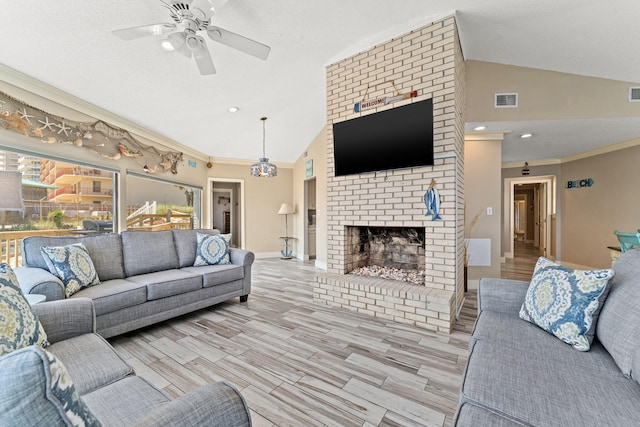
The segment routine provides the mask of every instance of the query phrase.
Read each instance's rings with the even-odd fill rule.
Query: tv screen
[[[340,176],[385,170],[433,165],[433,111],[432,98],[402,106],[333,124],[334,150],[334,162],[335,176]]]

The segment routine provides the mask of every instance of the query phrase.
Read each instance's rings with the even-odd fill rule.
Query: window
[[[200,228],[201,208],[201,188],[133,174],[128,174],[127,179],[127,205],[126,209],[127,221],[127,230],[145,230],[154,231],[179,228],[184,229]]]
[[[83,235],[110,232],[114,231],[114,191],[117,173],[110,171],[52,159],[6,151],[0,151],[0,170],[22,172],[22,195],[24,203],[24,211],[0,211],[0,262],[6,262],[13,266],[19,265],[18,245],[21,239],[30,235]],[[0,187],[0,198],[3,191]]]

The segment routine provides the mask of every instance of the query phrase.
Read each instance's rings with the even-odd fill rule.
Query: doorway
[[[514,245],[521,242],[531,245],[536,251],[538,255],[553,259],[555,254],[555,239],[551,233],[554,228],[552,223],[556,210],[556,176],[541,176],[537,177],[507,178],[504,181],[504,218],[508,218],[503,229],[504,258],[514,258]]]
[[[304,188],[305,198],[304,196],[305,204],[305,237],[305,260],[307,259],[312,260],[316,258],[316,178],[312,178],[305,181]]]
[[[244,193],[244,181],[240,179],[209,178],[209,187],[210,201],[208,205],[209,210],[208,215],[210,227],[218,229],[223,234],[231,234],[230,246],[238,248],[245,248],[245,232]]]

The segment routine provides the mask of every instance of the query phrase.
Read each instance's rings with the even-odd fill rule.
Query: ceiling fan
[[[111,33],[127,41],[149,36],[167,35],[167,40],[173,49],[187,57],[193,57],[202,75],[216,74],[216,71],[210,53],[204,38],[196,33],[200,31],[205,31],[210,39],[265,61],[270,53],[270,47],[261,43],[216,26],[210,24],[213,7],[206,11],[197,7],[190,7],[194,0],[180,0],[168,1],[160,0],[169,9],[171,17],[175,23],[161,23],[117,30]]]

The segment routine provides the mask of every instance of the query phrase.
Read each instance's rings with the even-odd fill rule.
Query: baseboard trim
[[[281,256],[280,252],[265,252],[263,253],[254,253],[256,259],[271,258],[280,258]]]

